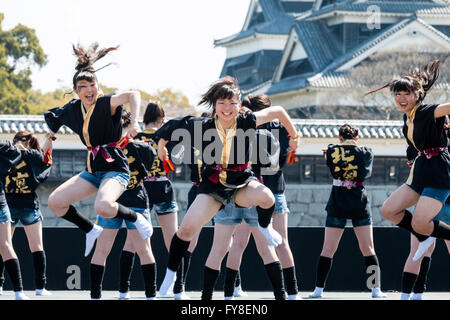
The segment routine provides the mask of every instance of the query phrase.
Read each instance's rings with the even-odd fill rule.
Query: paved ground
[[[52,296],[38,297],[34,296],[34,291],[25,291],[25,294],[33,300],[90,300],[89,291],[52,291]],[[373,300],[369,292],[325,292],[324,297],[320,300]],[[235,298],[235,300],[273,300],[273,294],[270,292],[251,292],[247,292],[248,297]],[[426,292],[423,296],[423,300],[450,300],[450,292]],[[117,300],[118,292],[114,291],[102,291],[102,300]],[[145,295],[143,291],[132,291],[130,293],[133,300],[145,300]],[[400,292],[387,292],[387,299],[376,299],[379,300],[400,300]],[[0,300],[14,300],[14,295],[12,291],[4,291],[2,296],[0,294]],[[201,292],[197,291],[189,291],[187,293],[191,300],[200,300]],[[216,292],[214,295],[214,300],[223,300],[223,292]],[[311,292],[299,292],[299,299],[305,299]],[[166,301],[173,300],[173,297],[158,297],[159,300],[164,300]]]

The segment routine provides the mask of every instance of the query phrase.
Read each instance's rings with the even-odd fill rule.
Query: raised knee
[[[108,218],[112,218],[115,216],[115,212],[116,213],[112,204],[106,201],[96,201],[94,205],[94,209],[96,213],[102,217]]]

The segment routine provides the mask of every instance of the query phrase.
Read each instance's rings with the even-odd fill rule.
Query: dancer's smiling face
[[[74,91],[78,96],[86,107],[93,105],[96,101],[98,93],[98,86],[97,81],[79,80],[76,84]]]
[[[418,100],[418,96],[415,92],[411,91],[396,91],[398,92],[394,92],[394,96],[395,102],[398,108],[402,111],[409,115],[411,111],[416,105]]]
[[[216,100],[215,107],[215,112],[220,122],[223,127],[227,128],[232,125],[239,112],[240,103],[238,95],[235,95],[230,98],[221,98]]]

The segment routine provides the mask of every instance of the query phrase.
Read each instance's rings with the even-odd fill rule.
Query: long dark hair
[[[439,72],[440,60],[436,60],[426,64],[421,68],[415,68],[407,72],[402,74],[402,76],[391,81],[379,88],[366,92],[365,95],[373,93],[388,87],[392,93],[394,93],[402,91],[418,93],[418,103],[422,102],[425,98],[427,93],[435,83],[439,76]]]
[[[242,107],[245,107],[249,109],[254,112],[262,110],[271,106],[271,101],[269,97],[267,95],[263,94],[259,94],[254,96],[250,95],[246,96],[242,102]]]
[[[97,79],[93,65],[95,62],[107,55],[110,51],[117,50],[119,46],[99,49],[99,44],[96,42],[89,46],[89,48],[85,48],[79,44],[77,46],[73,45],[74,55],[77,57],[76,72],[73,77],[73,86],[75,89],[77,81],[85,80],[90,82],[97,81]]]
[[[202,105],[204,104],[213,109],[213,115],[215,112],[215,105],[217,100],[222,99],[230,99],[237,94],[239,101],[241,97],[240,89],[238,83],[236,79],[230,76],[225,76],[212,84],[206,93],[203,94],[201,99],[198,105]]]
[[[30,149],[34,149],[39,151],[41,152],[40,144],[38,139],[33,133],[24,130],[22,131],[17,132],[13,139],[13,145],[15,145],[19,142],[23,142],[24,143],[28,142],[28,145]]]

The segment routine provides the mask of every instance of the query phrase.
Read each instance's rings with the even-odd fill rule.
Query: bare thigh
[[[432,220],[439,212],[442,208],[443,204],[438,200],[425,196],[421,196],[418,201],[415,209],[412,221],[412,226],[415,231],[422,234],[430,235],[434,228],[434,224]]]
[[[404,184],[393,192],[383,204],[381,212],[383,217],[395,224],[398,224],[403,218],[404,214],[404,210],[415,205],[418,202],[420,195],[413,190],[409,187]]]
[[[116,201],[124,191],[123,185],[117,180],[112,178],[107,179],[103,180],[99,188],[95,201],[94,206],[96,213],[102,217],[107,218],[114,218],[117,213],[119,205]]]
[[[54,190],[49,197],[48,202],[49,207],[56,215],[61,216],[65,215],[70,205],[74,203],[92,196],[96,194],[98,190],[90,183],[82,178],[78,174],[65,182]]]
[[[235,203],[242,207],[246,207],[259,206],[262,208],[269,208],[275,203],[275,199],[270,189],[265,186],[257,181],[253,180],[245,187],[238,190],[235,197]]]
[[[214,216],[219,210],[222,205],[221,203],[210,196],[205,194],[199,194],[195,199],[189,208],[188,211],[184,217],[179,229],[177,232],[177,236],[182,240],[187,241],[191,241],[195,235],[199,233],[204,224],[211,220]]]
[[[31,225],[25,226],[24,225],[24,230],[26,234],[29,246],[31,252],[43,251],[42,229],[42,221],[38,221],[37,223]]]

